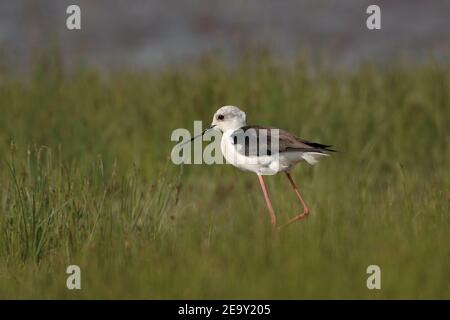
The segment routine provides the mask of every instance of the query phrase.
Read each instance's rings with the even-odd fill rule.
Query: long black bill
[[[195,136],[189,140],[184,142],[185,143],[180,144],[179,147],[180,147],[195,140],[196,139],[203,136],[207,131],[212,129],[216,126],[215,125],[211,125],[211,126],[207,128],[203,131],[199,135]]]

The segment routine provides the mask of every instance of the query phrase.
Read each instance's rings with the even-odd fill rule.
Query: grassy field
[[[400,62],[381,69],[367,63],[350,71],[318,67],[311,71],[301,59],[293,66],[279,66],[266,55],[244,58],[236,65],[227,68],[219,59],[208,58],[188,68],[171,68],[162,71],[122,72],[104,76],[91,68],[79,66],[69,74],[64,72],[59,59],[49,56],[36,63],[34,72],[26,79],[17,79],[2,71],[0,76],[0,298],[275,298],[301,299],[306,298],[450,298],[450,68],[448,63],[415,65]],[[312,210],[309,219],[290,226],[273,241],[269,218],[256,176],[225,165],[175,165],[168,159],[175,142],[170,141],[171,132],[178,127],[193,130],[193,120],[201,120],[208,125],[216,108],[226,104],[238,105],[247,112],[248,123],[269,124],[289,130],[305,138],[334,145],[340,152],[314,166],[301,164],[292,173]],[[280,175],[266,178],[279,221],[286,221],[300,207],[285,177]],[[66,267],[71,264],[80,265],[82,272],[82,291],[66,289]],[[381,290],[368,290],[366,268],[373,263],[381,267]]]

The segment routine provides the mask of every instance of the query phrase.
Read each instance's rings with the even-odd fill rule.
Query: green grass
[[[292,66],[277,65],[267,55],[243,58],[237,65],[228,68],[218,59],[209,58],[189,67],[136,73],[120,72],[106,77],[89,67],[78,67],[69,74],[62,71],[61,61],[51,56],[37,63],[31,77],[19,80],[3,72],[0,79],[0,298],[290,298],[450,298],[450,69],[448,63],[415,65],[401,62],[381,69],[367,63],[353,70],[331,70],[325,66],[309,70],[301,60]],[[275,242],[272,238],[269,217],[256,177],[227,165],[173,165],[168,158],[175,143],[170,141],[171,131],[183,127],[193,131],[193,120],[203,120],[206,127],[217,107],[233,103],[246,111],[249,122],[279,126],[305,138],[335,145],[340,152],[312,167],[306,164],[296,167],[293,174],[312,210],[310,217],[287,228]],[[285,221],[300,208],[283,175],[266,178],[279,221]],[[78,264],[82,271],[82,291],[71,291],[66,288],[66,266]],[[368,290],[366,268],[372,264],[380,265],[382,274],[382,290]]]

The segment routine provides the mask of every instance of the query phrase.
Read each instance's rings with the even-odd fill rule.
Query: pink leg
[[[276,226],[276,218],[274,210],[270,199],[266,188],[265,183],[263,179],[262,175],[258,175],[258,177],[264,196],[267,206],[269,210],[271,221],[271,223],[274,229]]]
[[[288,221],[284,226],[286,226],[292,223],[293,222],[304,219],[308,216],[310,211],[302,197],[299,190],[298,189],[289,172],[286,172],[287,178],[288,178],[293,189],[301,203],[303,207],[303,212],[295,216]]]

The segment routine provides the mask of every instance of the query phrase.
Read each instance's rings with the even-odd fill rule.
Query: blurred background
[[[269,49],[277,60],[289,62],[301,52],[332,59],[334,65],[352,66],[366,60],[382,63],[399,56],[406,57],[412,60],[423,60],[429,57],[440,59],[448,52],[450,35],[450,0],[420,0],[371,1],[365,0],[296,0],[274,1],[269,0],[225,1],[211,0],[207,1],[143,0],[83,0],[28,0],[12,1],[0,0],[0,51],[3,56],[2,62],[15,71],[23,72],[28,70],[33,52],[56,44],[63,54],[66,67],[81,62],[92,64],[105,70],[129,68],[156,67],[194,62],[205,53],[219,53],[226,61],[233,62],[250,48],[259,47]],[[65,26],[66,9],[69,4],[79,4],[82,12],[82,31],[68,31]],[[382,12],[382,30],[370,32],[366,27],[366,8],[371,4],[379,4]]]
[[[450,0],[333,1],[267,0],[226,1],[0,0],[0,298],[82,298],[291,299],[344,298],[361,299],[450,298],[450,60]],[[312,213],[309,218],[286,229],[274,240],[267,211],[256,177],[228,165],[173,165],[169,156],[176,143],[169,138],[176,127],[192,131],[194,119],[208,126],[215,111],[226,103],[242,107],[249,122],[280,127],[309,140],[333,145],[339,152],[315,166],[301,164],[292,172]],[[283,174],[265,179],[280,225],[300,209]],[[66,290],[67,265],[78,264],[82,270],[82,290]],[[81,6],[81,31],[66,30],[66,9],[70,3]],[[382,271],[382,290],[367,290],[367,265],[378,264]],[[381,30],[368,31],[366,9],[371,3],[381,6]]]

